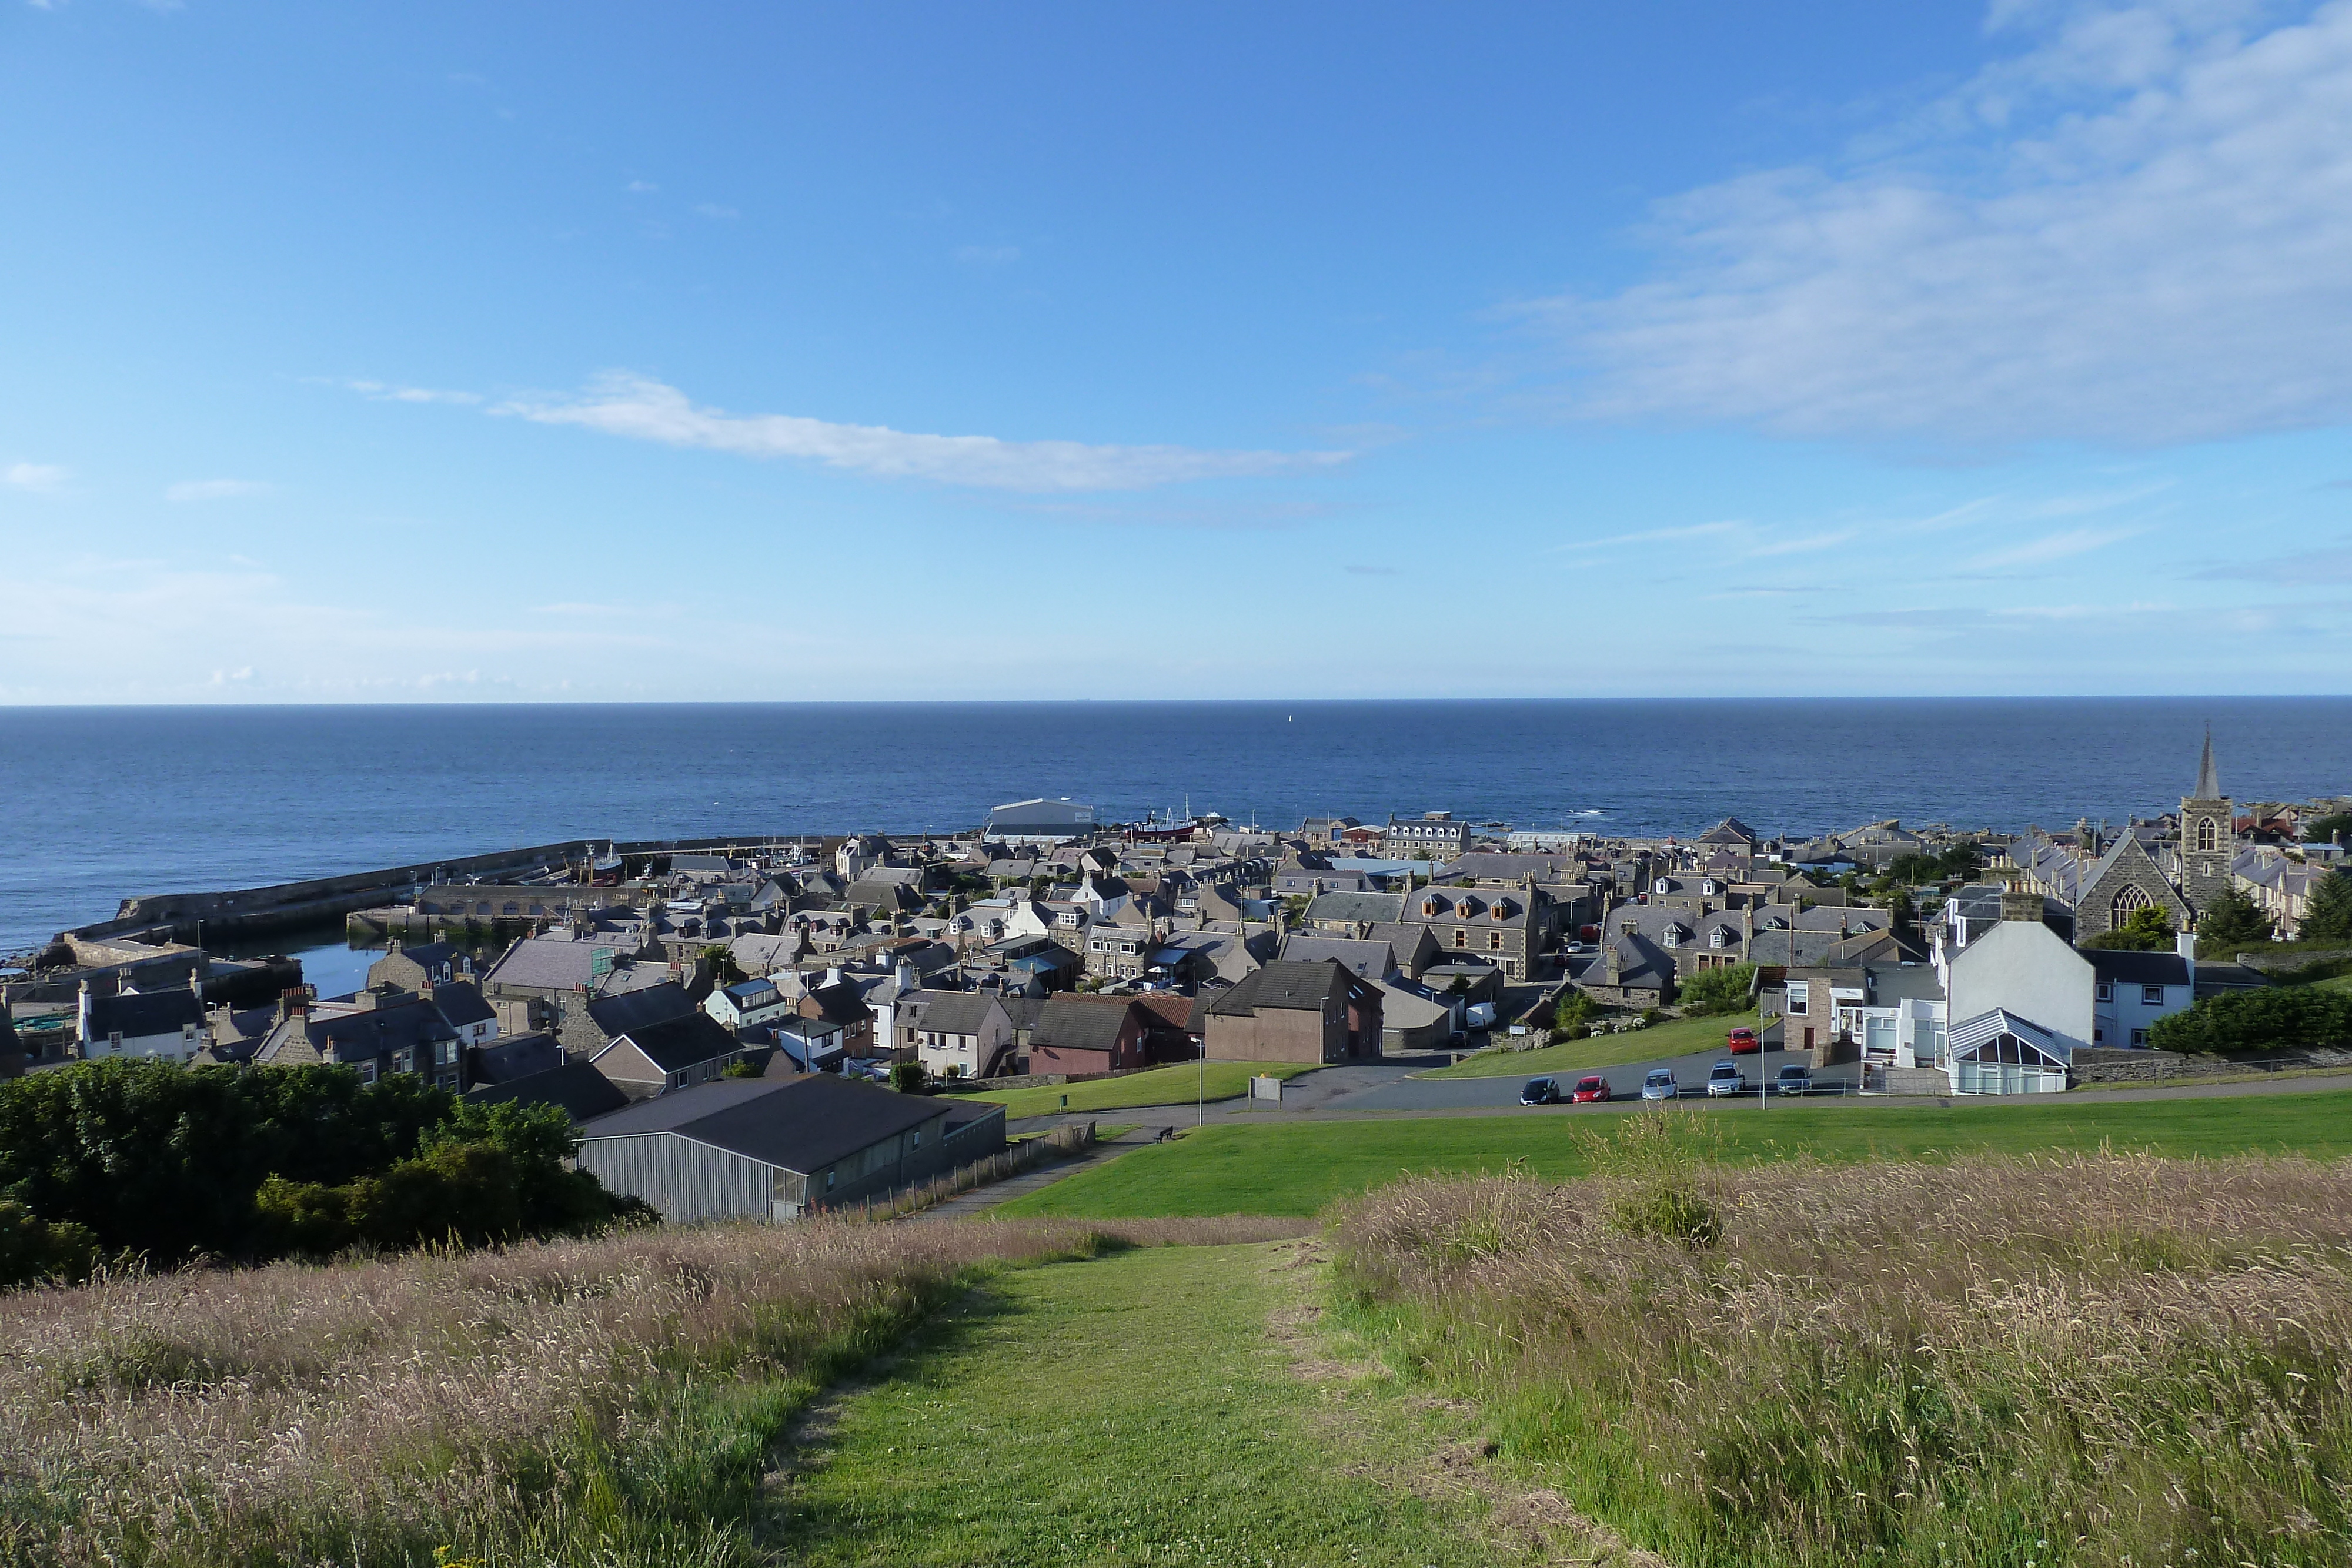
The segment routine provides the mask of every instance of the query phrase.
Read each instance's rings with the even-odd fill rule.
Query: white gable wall
[[[1949,958],[1949,1017],[1954,1027],[2000,1007],[2052,1032],[2070,1047],[2089,1047],[2093,1043],[2095,974],[2090,962],[2040,922],[2002,921]]]

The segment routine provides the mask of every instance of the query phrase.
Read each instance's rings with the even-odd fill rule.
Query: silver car
[[[1728,1060],[1714,1064],[1706,1082],[1706,1092],[1709,1097],[1725,1097],[1740,1095],[1748,1092],[1748,1087],[1738,1064]]]
[[[1651,1071],[1645,1077],[1641,1091],[1641,1097],[1645,1101],[1661,1101],[1679,1098],[1680,1091],[1673,1070],[1668,1067]]]

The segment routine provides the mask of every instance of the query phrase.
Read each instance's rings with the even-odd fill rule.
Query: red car
[[[1596,1074],[1584,1076],[1577,1082],[1570,1097],[1571,1104],[1610,1101],[1612,1095],[1608,1082],[1604,1077]]]
[[[1760,1042],[1754,1029],[1743,1027],[1732,1030],[1727,1036],[1727,1043],[1728,1051],[1733,1054],[1754,1053],[1760,1051]]]

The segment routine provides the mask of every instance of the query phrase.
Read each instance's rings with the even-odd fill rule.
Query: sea
[[[1307,814],[1366,819],[1446,809],[1478,822],[1630,834],[1694,834],[1729,813],[1764,833],[1814,832],[1883,819],[2005,829],[2126,818],[2171,809],[2194,784],[2200,740],[2210,725],[2223,788],[2242,800],[2352,793],[2352,697],[2186,698],[1372,701],[69,707],[0,707],[0,955],[26,951],[64,928],[110,917],[129,894],[241,887],[579,837],[631,839],[823,831],[942,831],[979,825],[993,804],[1044,795],[1092,803],[1105,821],[1215,810],[1236,821],[1294,830]],[[322,962],[332,932],[299,943]]]

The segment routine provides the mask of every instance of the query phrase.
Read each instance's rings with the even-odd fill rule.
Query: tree
[[[921,1093],[925,1086],[927,1075],[923,1064],[918,1060],[900,1060],[893,1062],[889,1071],[893,1087],[901,1093]]]
[[[1754,965],[1744,963],[1729,967],[1700,970],[1677,985],[1685,1013],[1696,1017],[1742,1012],[1748,1007],[1755,974]]]
[[[2169,915],[2164,909],[2154,905],[2144,905],[2133,911],[2124,926],[2085,939],[2077,945],[2084,947],[2110,950],[2158,951],[2173,947],[2173,930]]]
[[[722,987],[738,983],[748,977],[738,964],[730,948],[725,944],[715,943],[705,946],[698,955],[709,969],[715,983]]]
[[[2149,1030],[2149,1045],[2160,1050],[2205,1052],[2275,1051],[2339,1045],[2352,1040],[2352,994],[2306,986],[2273,988],[2224,993],[2200,1002],[2186,1010],[2159,1019]]]
[[[1596,1009],[1591,998],[1584,992],[1571,988],[1562,995],[1557,1005],[1554,1017],[1554,1026],[1557,1030],[1572,1034],[1588,1029]]]
[[[2200,956],[2223,956],[2268,941],[2273,934],[2273,921],[2242,892],[2232,886],[2213,901],[2199,916],[2195,927]]]
[[[2298,927],[2298,938],[2307,941],[2352,941],[2352,869],[2339,867],[2331,871],[2310,894],[2304,917]]]
[[[2336,834],[2342,833],[2347,842],[2352,842],[2352,812],[2338,812],[2329,814],[2303,824],[2301,830],[2304,841],[2323,843],[2331,841]]]

